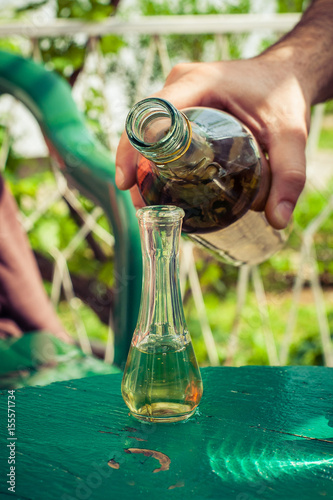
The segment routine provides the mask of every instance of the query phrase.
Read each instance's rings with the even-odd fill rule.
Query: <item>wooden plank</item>
[[[2,477],[0,489],[3,498],[40,500],[107,499],[163,499],[173,498],[244,500],[263,499],[275,500],[300,498],[304,500],[312,500],[333,497],[333,369],[321,367],[251,367],[231,368],[203,368],[204,394],[198,413],[187,422],[175,424],[143,424],[130,417],[120,394],[121,375],[101,376],[31,388],[16,391],[17,439],[16,449],[17,469],[16,492],[9,495]],[[0,399],[1,421],[6,423],[7,396],[4,390]],[[6,437],[2,432],[1,444],[2,451],[6,442]],[[6,463],[1,465],[1,471],[6,470]]]

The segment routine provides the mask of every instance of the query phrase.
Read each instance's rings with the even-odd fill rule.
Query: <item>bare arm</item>
[[[174,67],[167,79],[164,87],[157,95],[169,100],[178,108],[200,105],[224,109],[237,117],[249,127],[257,138],[262,148],[268,154],[272,178],[271,187],[265,207],[266,217],[275,228],[282,228],[287,225],[305,182],[305,148],[310,122],[311,105],[333,97],[333,0],[315,0],[311,5],[295,28],[278,42],[260,55],[252,59],[211,63],[199,63],[181,64]],[[120,189],[127,189],[135,184],[136,172],[136,154],[123,133],[117,152],[117,183]],[[264,172],[269,168],[264,159]],[[263,199],[264,193],[259,196]]]
[[[309,95],[308,97],[311,104],[316,104],[327,100],[333,98],[333,4],[332,0],[313,0],[312,4],[305,12],[300,21],[293,30],[288,33],[278,42],[267,50],[263,55],[277,57],[282,63],[289,60],[293,66],[293,70]]]

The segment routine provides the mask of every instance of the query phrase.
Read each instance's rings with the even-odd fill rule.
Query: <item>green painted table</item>
[[[130,417],[120,394],[121,374],[107,375],[56,383],[43,387],[26,388],[15,391],[16,440],[9,439],[5,424],[1,436],[1,499],[43,500],[132,499],[233,499],[237,500],[268,499],[333,499],[333,369],[320,367],[253,367],[231,368],[203,368],[204,394],[199,410],[188,422],[173,424],[143,424]],[[7,490],[6,475],[9,471],[8,459],[11,451],[15,454],[15,493]],[[1,422],[7,423],[8,391],[1,391]]]

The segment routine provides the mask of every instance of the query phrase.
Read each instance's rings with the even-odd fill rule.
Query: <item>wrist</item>
[[[290,43],[286,44],[282,42],[271,47],[257,57],[258,61],[275,77],[276,85],[282,84],[284,86],[285,82],[293,82],[294,86],[298,86],[308,109],[316,102],[317,89],[314,80],[303,56],[301,48]]]
[[[265,51],[261,56],[267,60],[277,61],[281,66],[282,70],[288,70],[297,80],[304,94],[306,100],[310,106],[327,100],[333,97],[333,54],[332,50],[333,42],[333,4],[332,0],[315,0],[305,12],[300,21],[291,32],[287,33],[282,39]]]

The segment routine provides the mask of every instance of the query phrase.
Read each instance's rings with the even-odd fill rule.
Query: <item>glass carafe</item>
[[[155,205],[166,204],[179,206],[185,210],[183,230],[196,242],[210,250],[219,258],[235,265],[246,264],[257,264],[267,259],[284,245],[288,232],[275,230],[267,221],[264,213],[253,209],[258,203],[257,196],[260,183],[265,183],[268,193],[269,185],[268,179],[263,177],[258,146],[251,132],[238,120],[226,112],[210,108],[199,107],[189,108],[179,111],[170,102],[157,98],[147,98],[137,103],[129,113],[126,124],[126,129],[130,142],[142,155],[137,171],[137,183],[142,196],[147,205]]]
[[[143,275],[142,296],[138,320],[130,348],[122,382],[122,395],[132,415],[138,419],[151,422],[174,422],[187,419],[193,414],[200,401],[203,390],[201,376],[184,316],[179,283],[179,245],[181,225],[184,214],[182,209],[172,206],[156,206],[139,209],[137,214],[140,228],[143,258]]]

